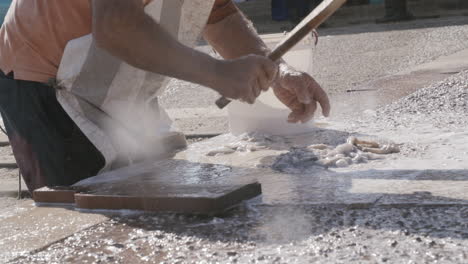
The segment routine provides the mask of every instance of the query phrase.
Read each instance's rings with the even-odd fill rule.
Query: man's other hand
[[[272,84],[276,77],[278,70],[278,65],[264,56],[252,55],[247,55],[234,60],[219,61],[216,71],[217,71],[215,83],[212,87],[223,96],[232,99],[240,100],[248,103],[253,104],[262,91],[267,91]]]
[[[295,70],[289,66],[283,63],[280,67],[278,78],[274,84],[273,87],[274,92],[278,99],[288,107],[292,111],[288,118],[288,122],[293,123],[306,123],[312,119],[317,108],[317,102],[319,103],[322,109],[322,114],[326,117],[328,117],[330,110],[330,104],[329,99],[325,91],[321,87],[309,74]]]

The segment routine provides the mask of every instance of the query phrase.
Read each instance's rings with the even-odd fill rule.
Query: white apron
[[[149,155],[164,152],[159,139],[172,129],[171,121],[163,109],[159,107],[157,98],[169,81],[169,77],[143,71],[133,67],[112,56],[102,49],[97,48],[91,34],[71,41],[67,45],[60,65],[57,77],[57,85],[62,88],[57,93],[58,100],[68,114],[88,138],[104,156],[106,162],[105,166],[101,172],[140,161]],[[173,36],[185,45],[193,47],[204,29],[215,0],[155,0],[145,8],[146,13],[152,17]]]

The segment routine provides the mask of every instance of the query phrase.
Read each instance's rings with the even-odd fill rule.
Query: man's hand
[[[267,91],[275,79],[278,71],[278,65],[264,56],[252,55],[248,55],[237,59],[222,61],[220,61],[217,70],[216,78],[215,82],[212,86],[222,95],[227,98],[236,99],[252,104],[253,104],[262,91]]]
[[[277,80],[272,86],[277,97],[293,111],[290,115],[288,121],[294,123],[301,122],[305,123],[311,119],[317,107],[317,102],[321,104],[323,115],[328,116],[330,109],[330,105],[327,95],[311,76],[305,73],[296,71],[283,63],[280,65],[280,69]],[[266,56],[270,51],[263,41],[251,26],[251,23],[243,16],[241,12],[237,12],[214,24],[210,24],[205,28],[204,35],[205,39],[211,44],[220,55],[226,59],[230,59],[237,58],[246,54],[256,54]],[[230,91],[242,91],[243,88],[231,86]],[[220,91],[222,95],[235,99],[236,97]],[[235,74],[236,78],[241,78],[239,75]],[[248,76],[248,74],[243,73],[242,76]],[[234,84],[237,81],[233,80]]]
[[[293,123],[299,123],[297,122],[306,123],[312,119],[317,108],[317,102],[319,103],[322,109],[322,113],[326,118],[330,112],[330,104],[329,99],[326,93],[312,77],[306,73],[297,71],[293,69],[283,62],[280,66],[278,78],[273,86],[273,90],[278,99],[293,111],[288,118],[288,122]]]

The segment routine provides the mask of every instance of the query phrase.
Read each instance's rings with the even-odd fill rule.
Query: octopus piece
[[[324,150],[328,149],[328,146],[324,144],[313,144],[315,145],[311,145],[307,147],[308,149],[315,150]]]
[[[397,145],[393,144],[388,144],[390,145],[385,145],[380,148],[363,148],[362,150],[363,152],[367,152],[375,154],[381,154],[381,155],[398,153],[400,152],[400,148]]]
[[[383,155],[388,154],[398,153],[401,151],[400,150],[399,146],[395,144],[391,144],[381,145],[379,143],[370,141],[366,141],[360,140],[355,137],[349,137],[347,141],[348,144],[351,144],[355,146],[360,150],[363,152],[367,152],[370,153]]]
[[[224,155],[231,154],[235,152],[236,150],[232,148],[225,146],[211,151],[206,154],[207,156],[211,156]]]
[[[336,167],[340,168],[344,168],[349,166],[348,160],[347,162],[345,159],[338,159],[340,160],[336,161],[335,166],[336,164]]]
[[[322,166],[327,167],[335,166],[337,161],[343,159],[340,157],[326,157],[328,158],[318,160],[317,163],[317,164]]]
[[[347,143],[358,147],[376,148],[380,148],[380,144],[379,144],[376,142],[360,140],[353,136],[352,136],[347,139]]]

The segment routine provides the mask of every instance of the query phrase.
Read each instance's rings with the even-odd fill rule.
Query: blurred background
[[[342,26],[366,23],[386,23],[416,19],[421,19],[451,16],[468,16],[468,0],[348,0],[344,7],[342,8],[323,25],[323,27],[338,27]],[[234,0],[238,5],[255,24],[259,33],[274,33],[291,30],[295,25],[315,7],[323,0]],[[12,0],[0,0],[0,21],[2,24],[5,15]]]
[[[453,16],[464,16],[468,15],[468,0],[348,0],[346,4],[323,25],[323,27],[338,27],[357,24],[372,23],[385,23],[402,21],[416,19],[422,19]],[[239,6],[255,24],[259,33],[272,33],[291,30],[290,29],[296,24],[317,5],[322,1],[320,0],[237,0]]]
[[[10,0],[0,0],[0,23],[3,23],[4,17],[5,16],[9,6],[12,1]]]

